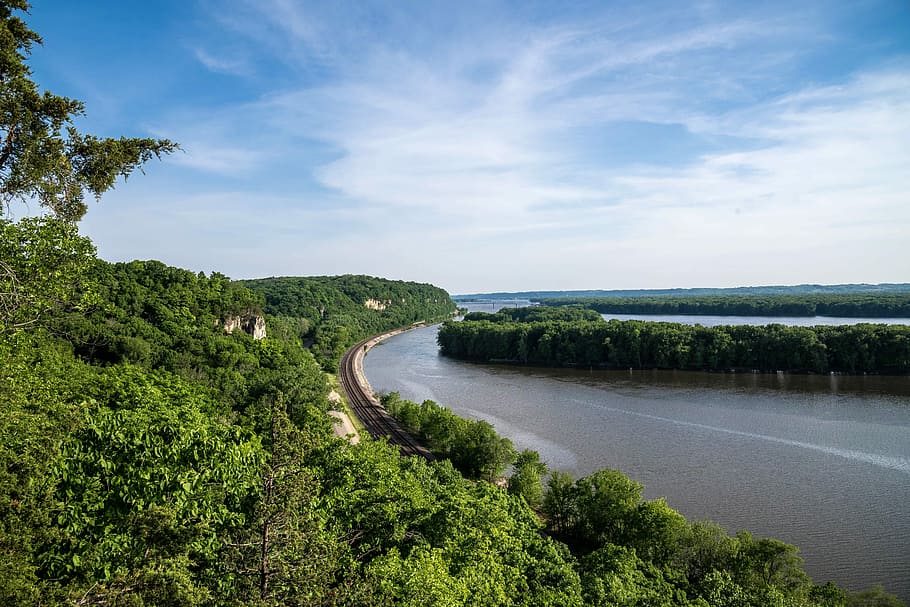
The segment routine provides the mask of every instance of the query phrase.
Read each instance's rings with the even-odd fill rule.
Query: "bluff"
[[[264,339],[267,335],[265,319],[261,314],[251,313],[246,313],[241,315],[230,315],[225,318],[222,324],[226,333],[231,334],[238,329],[252,336],[254,340],[259,340]]]
[[[309,343],[318,361],[328,370],[335,370],[343,351],[364,337],[418,322],[431,322],[444,320],[456,313],[456,305],[444,289],[430,284],[386,279],[362,275],[343,275],[339,276],[281,277],[234,281],[248,289],[262,300],[271,330],[298,337]]]

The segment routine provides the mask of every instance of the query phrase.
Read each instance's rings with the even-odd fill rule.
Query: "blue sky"
[[[355,273],[435,283],[454,293],[500,290],[694,287],[780,284],[910,281],[910,4],[906,0],[838,2],[298,2],[293,0],[67,1],[37,0],[27,21],[45,39],[30,61],[39,85],[87,104],[79,128],[100,135],[161,136],[180,142],[185,151],[153,163],[92,205],[82,225],[106,260],[153,259],[194,270],[219,271],[234,278]]]

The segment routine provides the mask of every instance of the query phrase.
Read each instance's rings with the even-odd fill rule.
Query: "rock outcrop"
[[[236,330],[239,329],[251,335],[256,341],[266,337],[266,328],[264,316],[257,314],[247,314],[240,315],[231,315],[226,317],[223,323],[224,329],[226,333],[232,333]]]
[[[391,300],[386,300],[384,301],[370,298],[364,302],[364,306],[368,309],[378,311],[382,311],[386,309],[391,304]]]

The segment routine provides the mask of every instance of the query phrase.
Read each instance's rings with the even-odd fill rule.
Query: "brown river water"
[[[855,591],[879,583],[910,603],[910,377],[777,375],[655,371],[582,371],[471,364],[440,357],[435,341],[437,327],[426,327],[397,336],[368,352],[364,371],[376,392],[397,391],[404,397],[418,402],[429,398],[452,409],[457,415],[488,420],[518,447],[536,449],[551,468],[567,471],[578,477],[606,467],[618,469],[645,485],[646,498],[663,497],[690,520],[714,520],[732,532],[745,528],[759,536],[774,537],[799,546],[808,572],[818,584],[830,580]]]

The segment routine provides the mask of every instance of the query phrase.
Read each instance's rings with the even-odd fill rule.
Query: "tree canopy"
[[[775,324],[760,326],[748,325],[708,327],[665,322],[602,320],[559,320],[559,308],[543,308],[551,312],[522,320],[505,309],[496,314],[471,314],[461,322],[448,321],[440,328],[437,339],[443,355],[472,360],[572,367],[690,369],[695,370],[746,370],[827,373],[831,372],[854,373],[907,374],[910,370],[910,325],[866,324],[804,327]],[[577,313],[591,311],[567,308]],[[547,319],[547,314],[555,316],[557,320]]]

